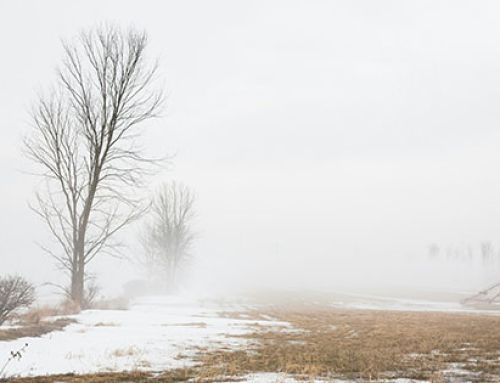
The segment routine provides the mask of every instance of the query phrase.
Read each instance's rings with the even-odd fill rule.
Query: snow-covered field
[[[245,339],[235,337],[251,330],[251,326],[257,323],[263,326],[288,325],[271,320],[260,321],[220,317],[219,312],[243,309],[236,306],[219,306],[192,300],[158,297],[139,299],[132,303],[129,310],[88,310],[72,317],[78,322],[70,325],[62,331],[53,332],[37,338],[23,338],[12,341],[0,342],[0,367],[12,352],[29,343],[22,358],[11,361],[5,371],[5,376],[32,376],[75,372],[80,373],[131,370],[137,369],[157,371],[186,366],[193,363],[192,357],[199,347],[215,348],[222,345],[226,347],[244,346]]]
[[[247,339],[239,336],[259,328],[292,332],[302,330],[262,314],[259,321],[241,314],[248,308],[254,308],[258,306],[217,303],[213,301],[189,299],[185,297],[148,297],[132,301],[128,310],[88,310],[70,317],[77,321],[60,331],[55,331],[36,338],[22,338],[11,341],[0,341],[0,370],[10,354],[28,344],[22,358],[11,360],[4,372],[3,376],[34,376],[69,373],[89,373],[134,370],[161,371],[193,365],[195,355],[206,349],[237,349],[246,345]],[[335,307],[386,310],[484,312],[463,307],[456,303],[376,297],[365,295],[351,295],[344,300],[336,300],[329,303]],[[263,383],[270,382],[292,383],[296,380],[291,376],[272,373],[259,373],[246,376],[245,381]],[[487,314],[500,315],[500,311],[492,311]],[[409,382],[409,380],[400,379],[393,382]],[[226,315],[232,311],[236,315]],[[345,382],[339,379],[334,382]]]

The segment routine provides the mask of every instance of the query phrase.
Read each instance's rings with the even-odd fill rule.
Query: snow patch
[[[87,310],[72,316],[77,322],[68,326],[63,330],[52,332],[36,338],[23,338],[12,341],[0,341],[0,363],[10,355],[11,350],[15,350],[25,343],[29,345],[22,359],[11,362],[6,371],[6,376],[33,376],[68,373],[88,373],[109,371],[142,370],[158,371],[192,365],[193,357],[200,348],[214,349],[222,345],[234,347],[240,347],[246,344],[246,339],[237,336],[250,332],[253,325],[266,326],[289,326],[289,323],[267,320],[236,319],[218,316],[219,312],[232,309],[195,301],[182,301],[174,298],[158,297],[150,297],[133,302],[129,310]],[[239,311],[241,306],[234,310]]]

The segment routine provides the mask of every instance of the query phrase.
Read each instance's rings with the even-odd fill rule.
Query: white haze
[[[500,248],[500,3],[491,1],[144,1],[96,1],[5,1],[0,3],[0,175],[0,273],[20,272],[38,283],[63,281],[52,260],[41,253],[35,242],[46,242],[49,236],[27,205],[36,188],[37,180],[28,174],[32,165],[21,155],[21,138],[29,129],[29,108],[38,90],[48,88],[55,78],[54,70],[61,58],[60,38],[70,38],[82,29],[107,21],[146,29],[150,37],[149,55],[160,56],[168,99],[165,117],[149,125],[143,143],[151,153],[176,153],[171,169],[156,177],[150,189],[164,180],[176,179],[190,185],[198,195],[196,262],[190,274],[190,287],[199,291],[245,288],[284,288],[325,289],[381,286],[474,289],[494,281],[499,269],[485,269],[477,263],[439,260],[431,262],[426,258],[428,245],[435,242],[443,248],[472,245],[477,253],[481,241],[488,240]],[[107,291],[118,291],[123,281],[138,277],[136,265],[112,259],[99,259],[91,268]],[[130,256],[139,250],[134,239],[139,227],[129,228]]]

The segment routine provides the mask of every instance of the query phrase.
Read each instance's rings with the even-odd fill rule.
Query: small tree
[[[173,182],[168,184],[164,184],[154,198],[152,202],[150,218],[146,225],[142,241],[144,253],[143,260],[147,268],[158,277],[168,289],[176,288],[179,269],[184,266],[191,256],[191,250],[195,236],[192,227],[192,221],[194,217],[194,196],[187,186]]]
[[[20,276],[9,276],[0,278],[0,325],[10,318],[16,310],[30,306],[35,301],[35,290],[32,284]]]

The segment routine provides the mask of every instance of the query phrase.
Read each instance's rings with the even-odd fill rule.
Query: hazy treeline
[[[474,244],[464,244],[444,245],[436,243],[431,243],[427,248],[427,255],[429,259],[441,259],[459,262],[482,264],[486,266],[491,266],[495,265],[500,266],[500,246],[496,245],[491,241],[484,241]]]

